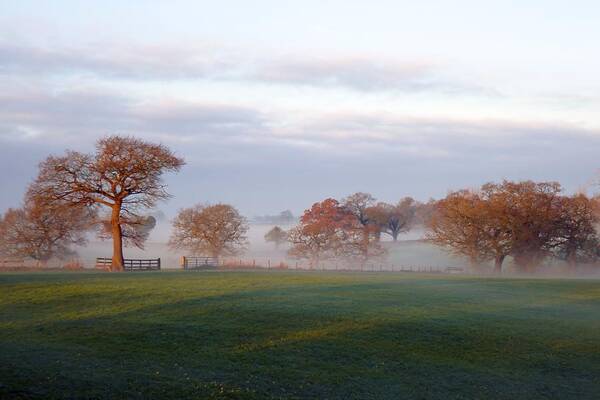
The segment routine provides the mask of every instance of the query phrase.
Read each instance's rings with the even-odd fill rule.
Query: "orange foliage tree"
[[[169,243],[171,248],[188,250],[197,255],[208,255],[214,257],[236,255],[246,247],[248,226],[246,219],[232,206],[227,204],[216,204],[207,206],[201,205],[181,210],[173,222],[173,231]]]
[[[0,219],[0,253],[8,257],[31,258],[44,265],[53,257],[64,259],[76,254],[72,248],[73,245],[80,246],[86,243],[86,232],[91,229],[94,216],[86,207],[61,207],[51,208],[32,199],[26,198],[24,207],[17,209],[9,209]]]
[[[579,260],[591,260],[598,256],[598,239],[595,225],[599,222],[596,202],[583,195],[568,197],[560,195],[561,189],[560,184],[553,182],[537,182],[528,181],[518,182],[504,181],[499,184],[492,183],[484,184],[479,191],[464,190],[451,193],[445,198],[437,202],[433,213],[428,223],[428,239],[437,244],[448,248],[455,253],[466,256],[474,266],[487,261],[494,261],[494,271],[500,272],[505,258],[511,255],[517,268],[523,272],[533,272],[547,256],[554,255],[566,259],[573,267]]]
[[[288,253],[293,257],[309,259],[311,267],[317,267],[322,260],[330,259],[339,255],[342,253],[347,230],[352,226],[356,224],[356,217],[348,210],[340,205],[338,201],[331,198],[329,198],[320,202],[314,203],[310,209],[306,210],[300,218],[300,222],[298,226],[290,230],[288,237],[292,246]]]
[[[362,223],[357,215],[352,209],[331,198],[314,204],[310,209],[306,210],[300,219],[300,224],[291,230],[288,236],[292,246],[288,253],[293,257],[309,259],[311,267],[317,267],[321,261],[327,260],[337,257],[343,258],[351,262],[357,261],[362,265],[371,257],[379,256],[384,253],[376,238],[377,227]]]

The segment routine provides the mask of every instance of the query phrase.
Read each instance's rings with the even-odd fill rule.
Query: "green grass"
[[[197,398],[440,399],[597,399],[600,395],[600,280],[482,279],[469,277],[398,274],[360,274],[289,272],[174,272],[113,274],[91,273],[5,273],[0,275],[0,398]]]

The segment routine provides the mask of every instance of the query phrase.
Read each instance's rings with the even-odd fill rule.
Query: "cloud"
[[[94,137],[115,133],[157,136],[178,140],[198,138],[220,140],[232,136],[241,136],[260,133],[264,129],[264,122],[259,112],[255,110],[231,105],[176,102],[147,103],[125,96],[107,92],[84,90],[67,91],[57,93],[41,90],[31,90],[26,92],[12,93],[0,93],[0,137],[13,140],[24,140],[45,137],[63,138],[67,140],[78,139],[89,140]]]
[[[322,59],[284,60],[266,65],[256,71],[254,77],[259,80],[272,83],[280,82],[285,83],[307,85],[319,87],[345,87],[363,91],[373,91],[394,89],[412,91],[423,89],[431,84],[432,66],[428,65],[383,63],[372,60],[355,58],[353,59]]]
[[[526,123],[507,120],[465,120],[442,118],[418,118],[387,113],[307,113],[298,119],[297,113],[270,113],[254,108],[225,103],[200,103],[178,100],[143,101],[117,93],[83,89],[59,92],[41,89],[19,90],[0,92],[0,138],[7,140],[43,140],[48,137],[62,138],[67,142],[80,137],[84,140],[114,133],[131,134],[164,139],[174,143],[218,143],[225,147],[239,142],[254,145],[276,144],[285,148],[369,158],[372,153],[394,153],[419,158],[470,157],[473,152],[487,150],[489,156],[509,152],[513,155],[521,154],[525,148],[533,158],[538,152],[533,148],[551,147],[565,138],[595,140],[600,137],[600,132],[585,129],[575,125],[537,122]]]
[[[202,201],[225,201],[239,205],[251,215],[289,208],[300,211],[313,202],[328,196],[343,196],[358,190],[370,191],[379,198],[392,201],[406,194],[423,199],[442,196],[446,190],[477,186],[487,181],[508,179],[559,180],[572,190],[587,182],[597,168],[597,151],[600,147],[600,133],[573,125],[495,120],[456,120],[440,118],[416,118],[388,113],[346,113],[293,115],[272,113],[228,103],[194,103],[176,100],[142,101],[116,93],[81,89],[58,92],[39,90],[6,91],[0,94],[0,170],[19,172],[0,175],[0,185],[7,194],[0,202],[0,208],[16,204],[35,173],[35,165],[49,154],[62,153],[66,148],[90,152],[97,137],[115,133],[135,136],[165,143],[189,162],[182,173],[168,179],[176,198],[170,205],[180,207]]]
[[[90,76],[102,79],[151,80],[159,81],[200,80],[236,82],[253,82],[267,84],[306,86],[325,89],[342,88],[362,92],[407,92],[411,93],[432,91],[448,94],[459,94],[472,93],[482,95],[498,95],[497,91],[474,84],[443,76],[443,66],[425,62],[401,62],[379,58],[368,58],[364,56],[324,57],[306,55],[302,57],[259,57],[247,54],[248,51],[210,45],[196,45],[192,46],[168,45],[156,46],[100,44],[74,48],[46,47],[0,42],[0,74],[11,76],[38,75],[49,76]]]
[[[192,47],[147,45],[118,45],[103,43],[78,47],[44,47],[21,44],[0,43],[0,73],[9,74],[86,74],[108,78],[166,80],[207,78],[222,71],[234,70],[236,61],[232,55],[225,55],[211,45],[196,45]]]
[[[491,95],[496,95],[495,91],[474,85],[441,77],[441,67],[432,63],[402,62],[382,59],[361,57],[332,58],[322,57],[313,58],[307,57],[302,59],[293,57],[289,59],[282,59],[275,62],[271,62],[257,68],[252,77],[257,80],[269,83],[280,83],[309,86],[323,88],[345,88],[363,92],[378,92],[382,91],[401,92],[414,92],[435,91],[449,94],[456,93],[473,93]]]
[[[442,118],[419,118],[395,115],[388,113],[364,113],[357,112],[327,114],[308,119],[301,124],[277,132],[278,136],[292,143],[296,140],[311,144],[313,148],[326,152],[345,154],[358,159],[364,159],[383,154],[391,154],[401,157],[419,160],[444,159],[450,162],[454,160],[495,162],[495,160],[544,159],[569,150],[575,153],[581,141],[596,146],[600,145],[600,131],[587,129],[571,124],[559,124],[543,122],[519,122],[507,120],[481,119],[466,120]]]

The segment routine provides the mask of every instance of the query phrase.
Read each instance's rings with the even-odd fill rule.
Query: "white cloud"
[[[430,62],[399,61],[391,59],[367,57],[363,55],[333,56],[298,55],[292,56],[265,56],[258,58],[246,50],[205,45],[184,47],[179,45],[118,45],[111,43],[102,43],[80,47],[47,47],[0,42],[0,74],[17,77],[40,74],[47,76],[87,76],[108,79],[171,81],[184,80],[237,81],[297,86],[302,85],[321,88],[343,88],[361,92],[437,92],[447,94],[472,94],[497,96],[498,92],[475,83],[464,82],[444,76],[444,67]]]

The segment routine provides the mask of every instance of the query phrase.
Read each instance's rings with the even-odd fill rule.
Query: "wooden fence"
[[[251,260],[236,258],[219,259],[219,267],[225,269],[236,269],[299,270],[361,272],[401,272],[424,273],[442,273],[446,274],[467,273],[466,269],[459,267],[451,267],[424,265],[402,265],[387,263],[370,263],[363,265],[350,265],[346,263],[338,262],[324,263],[317,265],[311,265],[305,262],[291,261],[277,261],[269,259],[261,260]]]
[[[161,259],[160,258],[156,259],[124,259],[124,266],[123,264],[124,271],[130,272],[137,271],[155,271],[161,269]],[[112,258],[96,258],[96,268],[101,269],[109,269],[112,265]]]
[[[12,259],[8,258],[6,259],[0,259],[0,267],[5,268],[21,268],[26,267],[26,263],[24,259]]]
[[[219,264],[217,257],[206,257],[186,256],[182,256],[180,260],[180,264],[184,270],[214,269],[218,268]]]

